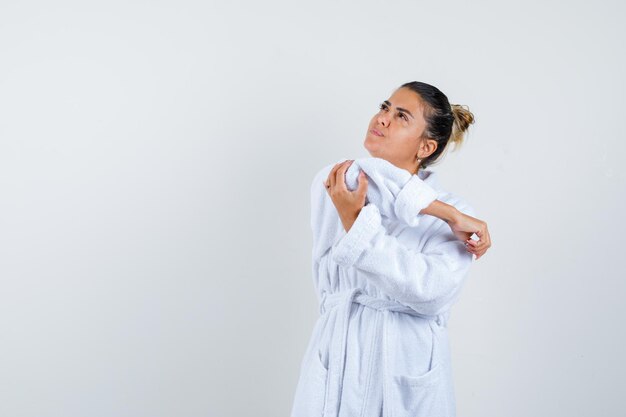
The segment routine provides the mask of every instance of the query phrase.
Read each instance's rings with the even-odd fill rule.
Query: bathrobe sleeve
[[[438,196],[438,192],[421,179],[416,175],[412,175],[408,181],[402,186],[393,203],[393,210],[398,219],[402,221],[411,227],[416,227],[424,214],[420,214],[421,210],[429,206]]]
[[[457,299],[474,256],[466,250],[464,243],[457,238],[446,223],[442,223],[428,240],[422,252],[410,248],[388,233],[381,222],[381,216],[377,206],[372,204],[366,204],[361,210],[351,229],[340,238],[333,247],[332,258],[339,266],[357,268],[371,283],[389,296],[423,314],[436,315],[444,313]],[[461,211],[472,215],[473,209],[467,205],[456,207]]]

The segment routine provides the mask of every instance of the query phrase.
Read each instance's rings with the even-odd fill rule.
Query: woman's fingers
[[[491,241],[487,226],[488,225],[484,224],[482,229],[476,232],[476,233],[479,237],[481,242],[484,242],[488,249],[491,245]]]
[[[338,180],[339,182],[338,176],[340,173],[340,169],[348,163],[351,163],[351,160],[345,160],[345,161],[338,163],[332,168],[326,181],[325,184],[328,190],[330,184],[330,188],[334,188],[337,183]]]
[[[484,255],[491,245],[491,240],[485,223],[482,230],[475,231],[475,235],[479,236],[479,240],[469,239],[466,240],[466,245],[467,251],[475,255],[477,260]]]
[[[476,256],[476,259],[479,259],[485,252],[485,250],[477,250],[472,248],[468,248],[467,251],[472,254]]]
[[[331,170],[325,184],[326,184],[327,189],[334,186],[335,182],[335,174],[339,167],[347,161],[345,161],[340,163],[335,164],[335,165]]]
[[[487,226],[485,223],[484,228],[484,229],[480,231],[480,239],[483,244],[484,251],[486,251],[491,245],[491,240],[490,235],[487,228]]]
[[[470,238],[465,241],[475,249],[479,249],[483,247],[485,245],[485,241],[481,240],[475,240]]]
[[[336,174],[336,180],[335,184],[339,184],[339,188],[343,190],[347,191],[347,189],[345,181],[345,174],[350,165],[352,164],[353,160],[348,160],[341,164],[341,165],[337,171]]]
[[[335,174],[341,164],[342,163],[338,163],[332,168],[329,174],[327,181],[327,185],[329,185],[331,189],[334,185]]]
[[[465,243],[466,249],[467,251],[471,253],[477,253],[479,249],[478,250],[477,244],[476,244],[468,242]]]
[[[359,172],[357,182],[357,194],[361,197],[359,198],[364,198],[367,194],[368,186],[369,180],[368,182],[367,176],[363,170],[359,170]]]

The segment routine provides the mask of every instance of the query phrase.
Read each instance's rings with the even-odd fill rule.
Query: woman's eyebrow
[[[401,112],[402,112],[409,114],[414,120],[414,116],[407,110],[403,108],[399,107],[396,108],[396,109]],[[392,105],[390,101],[386,100],[383,102],[389,106],[391,106]]]

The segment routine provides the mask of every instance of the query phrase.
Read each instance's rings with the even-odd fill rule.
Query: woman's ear
[[[431,155],[433,153],[434,153],[438,146],[436,141],[432,139],[424,138],[426,139],[423,139],[420,145],[420,149],[419,154],[421,159],[425,159]]]

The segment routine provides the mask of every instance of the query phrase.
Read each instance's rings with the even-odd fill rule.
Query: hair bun
[[[475,122],[475,119],[473,114],[466,105],[451,104],[452,113],[454,118],[454,121],[450,141],[455,143],[454,151],[461,145],[465,137],[464,133],[468,130],[469,126]]]

